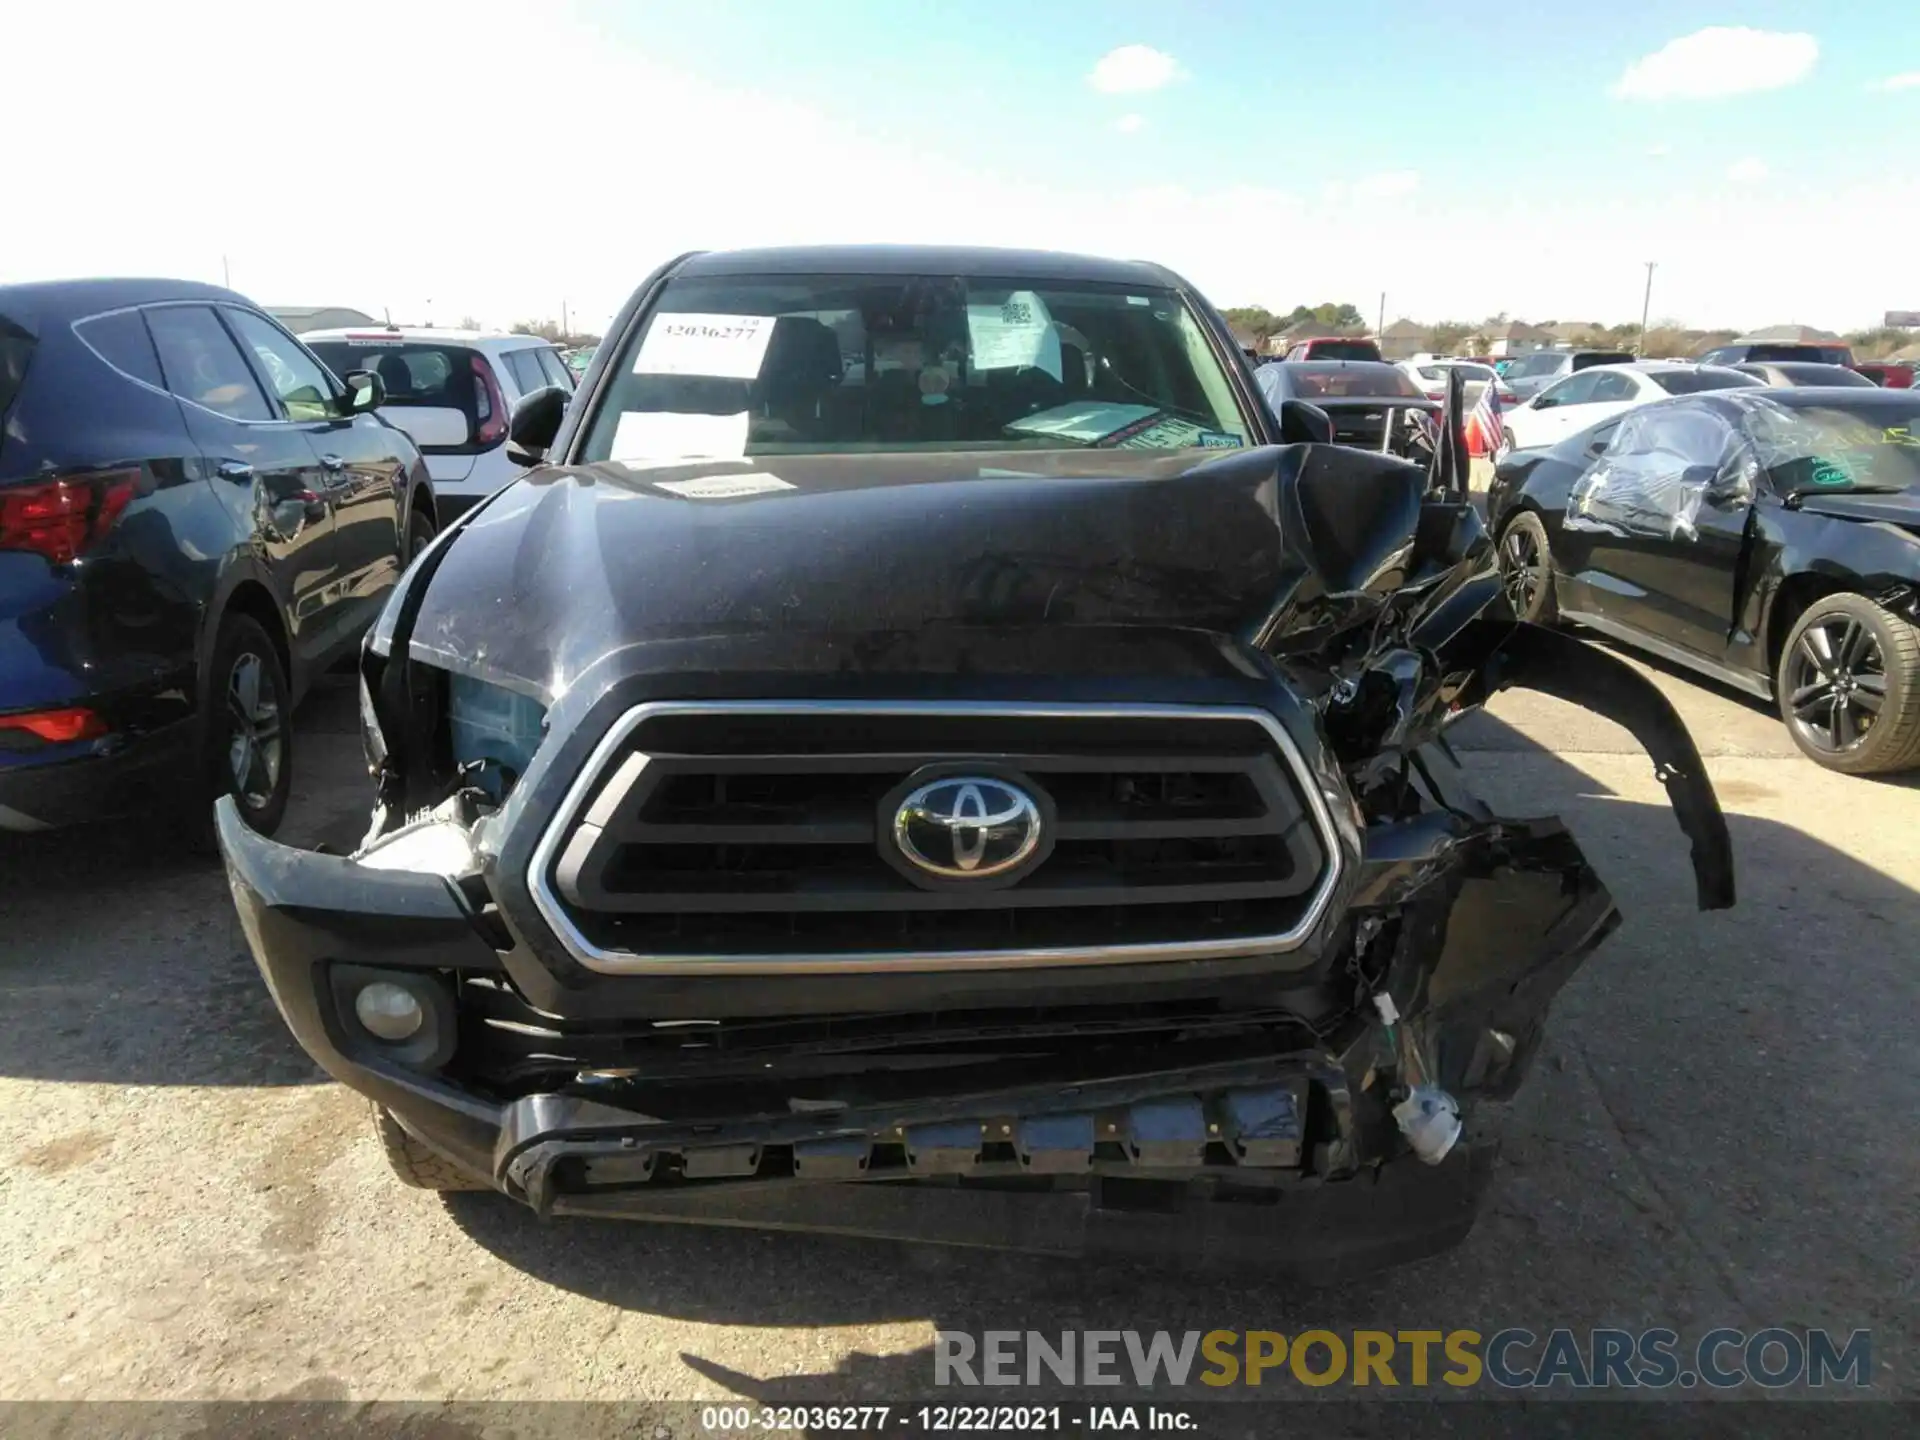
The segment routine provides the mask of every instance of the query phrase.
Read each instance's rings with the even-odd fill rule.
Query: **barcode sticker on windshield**
[[[1042,299],[1033,291],[1019,291],[1000,303],[972,302],[967,308],[971,347],[971,368],[978,372],[1029,367],[1040,369],[1059,381],[1063,374],[1060,336]]]
[[[777,317],[690,313],[686,314],[659,314],[654,317],[633,367],[634,374],[685,375],[750,380],[758,377]]]

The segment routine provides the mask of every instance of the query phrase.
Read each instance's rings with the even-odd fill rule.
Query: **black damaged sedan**
[[[494,1188],[543,1212],[791,1228],[1058,1252],[1117,1250],[1325,1278],[1432,1254],[1470,1229],[1494,1159],[1482,1108],[1512,1096],[1536,1051],[1553,994],[1620,919],[1604,887],[1558,822],[1495,817],[1463,787],[1440,732],[1502,685],[1528,685],[1595,707],[1633,729],[1655,758],[1689,842],[1703,908],[1733,903],[1728,833],[1689,737],[1661,695],[1622,662],[1557,632],[1496,616],[1501,582],[1491,542],[1453,474],[1329,443],[1324,414],[1263,404],[1221,318],[1181,279],[1157,267],[1020,251],[837,249],[689,255],[649,278],[618,319],[571,406],[555,391],[523,400],[512,433],[532,472],[451,526],[407,575],[364,650],[362,714],[378,800],[363,848],[347,857],[287,849],[220,813],[230,883],[254,954],[285,1021],[321,1066],[372,1101],[374,1126],[402,1180],[435,1189]],[[1443,453],[1462,454],[1455,409]]]
[[[1775,703],[1802,753],[1829,769],[1852,774],[1886,773],[1920,767],[1920,393],[1863,387],[1721,390],[1655,403],[1589,429],[1549,449],[1512,452],[1499,465],[1487,502],[1516,612],[1534,622],[1572,621]]]

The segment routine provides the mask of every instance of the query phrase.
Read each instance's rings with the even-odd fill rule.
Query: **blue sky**
[[[1909,151],[1905,141],[1834,152],[1830,142],[1854,123],[1903,119],[1909,138],[1920,138],[1920,95],[1862,91],[1889,71],[1890,40],[1905,35],[1905,69],[1920,69],[1920,15],[1911,4],[1850,0],[1845,4],[1668,5],[1631,0],[1588,6],[1410,3],[1400,0],[1188,4],[1059,0],[938,5],[860,0],[787,7],[750,0],[702,0],[702,4],[593,5],[587,8],[610,32],[669,63],[790,98],[856,127],[884,128],[917,144],[1011,172],[1065,170],[1084,182],[1125,186],[1150,167],[1204,188],[1263,182],[1292,188],[1370,172],[1416,168],[1436,186],[1478,187],[1492,170],[1511,185],[1572,194],[1591,182],[1576,167],[1617,160],[1633,164],[1656,142],[1674,147],[1676,180],[1712,174],[1756,147],[1783,166],[1804,162],[1870,176]],[[1822,54],[1811,77],[1798,85],[1714,103],[1622,104],[1605,93],[1634,59],[1707,24],[1816,34]],[[1084,83],[1098,57],[1126,44],[1146,44],[1174,56],[1188,77],[1153,93],[1107,96]],[[1113,118],[1132,111],[1147,122],[1126,147],[1107,133]]]
[[[146,223],[6,228],[0,275],[140,270],[217,278],[225,255],[236,286],[269,303],[351,303],[444,322],[466,313],[497,323],[559,311],[603,319],[657,260],[688,247],[815,240],[956,240],[1137,254],[1176,265],[1223,304],[1350,300],[1370,314],[1385,289],[1391,316],[1637,319],[1645,260],[1658,260],[1653,312],[1704,325],[1802,321],[1848,328],[1919,303],[1920,22],[1909,3],[1542,6],[1351,0],[1347,3],[928,3],[598,0],[415,0],[364,12],[359,24],[315,27],[309,7],[276,0],[185,0],[172,10],[131,4],[109,22],[77,7],[38,7],[8,20],[19,113],[61,114],[65,132],[12,164],[55,213],[143,214]],[[205,203],[183,206],[170,175],[184,162],[207,168]],[[316,110],[273,103],[275,75],[330,98]],[[168,127],[154,127],[147,103],[155,71],[171,75]],[[263,79],[243,125],[231,103],[234,75]],[[77,110],[65,85],[76,63],[92,76],[89,107]],[[356,146],[329,132],[358,116],[366,128]],[[122,43],[103,55],[97,36],[110,25]]]

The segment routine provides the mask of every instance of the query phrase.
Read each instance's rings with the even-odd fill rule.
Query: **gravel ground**
[[[1751,702],[1656,671],[1706,751],[1738,845],[1742,903],[1729,914],[1697,914],[1683,842],[1645,760],[1615,727],[1539,697],[1509,696],[1458,732],[1482,793],[1509,813],[1565,815],[1617,896],[1627,923],[1562,995],[1546,1052],[1505,1122],[1507,1144],[1491,1208],[1467,1244],[1445,1257],[1364,1283],[1324,1290],[813,1238],[574,1221],[542,1224],[492,1195],[440,1198],[392,1183],[355,1097],[323,1079],[287,1037],[250,964],[219,871],[132,830],[0,841],[0,1283],[0,1328],[23,1340],[0,1366],[0,1399],[883,1398],[927,1390],[934,1330],[1433,1328],[1768,1325],[1873,1329],[1876,1392],[1919,1398],[1920,1152],[1910,1138],[1920,1103],[1912,1027],[1920,992],[1920,794],[1910,787],[1827,776],[1796,756],[1779,725]],[[292,840],[352,842],[366,804],[349,690],[330,684],[304,712]]]

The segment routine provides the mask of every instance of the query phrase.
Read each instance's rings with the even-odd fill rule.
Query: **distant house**
[[[295,335],[315,330],[377,325],[375,318],[355,309],[344,307],[269,307],[269,313]]]
[[[1497,357],[1515,356],[1554,347],[1556,337],[1549,329],[1520,322],[1514,322],[1485,337],[1488,343],[1487,353]]]
[[[1605,331],[1607,327],[1596,322],[1557,322],[1542,328],[1552,337],[1552,344],[1557,348],[1572,348],[1591,334]]]
[[[1390,361],[1405,360],[1431,349],[1431,332],[1429,328],[1404,317],[1387,326],[1379,337],[1379,344],[1384,358]]]

